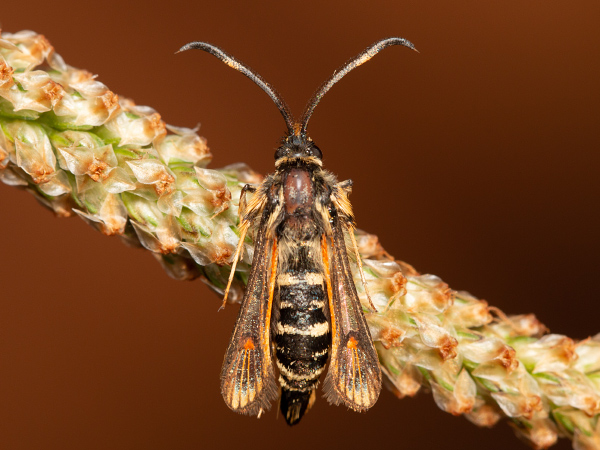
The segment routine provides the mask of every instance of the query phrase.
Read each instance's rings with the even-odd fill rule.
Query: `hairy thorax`
[[[314,200],[313,196],[314,190],[312,175],[309,171],[303,168],[293,168],[286,173],[283,180],[284,218],[283,222],[284,238],[301,241],[311,240],[316,237],[318,230],[317,224],[312,220]]]
[[[287,169],[281,176],[280,185],[281,193],[279,199],[283,200],[282,219],[278,229],[278,239],[280,255],[280,268],[282,272],[294,270],[300,273],[316,271],[320,273],[322,264],[320,253],[320,241],[323,234],[323,225],[324,219],[320,213],[318,208],[325,186],[321,175],[322,171],[308,166],[295,166]]]

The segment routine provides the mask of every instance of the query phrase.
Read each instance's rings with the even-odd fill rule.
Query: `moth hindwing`
[[[252,80],[267,93],[277,106],[286,123],[287,132],[275,154],[276,170],[256,188],[244,186],[239,203],[240,237],[223,303],[235,274],[236,263],[241,258],[245,236],[251,228],[254,232],[254,255],[246,289],[221,372],[221,391],[228,406],[236,412],[259,415],[270,408],[271,401],[278,396],[273,359],[279,372],[280,408],[287,423],[295,425],[315,401],[315,391],[328,360],[329,369],[325,379],[325,396],[332,403],[345,405],[356,411],[365,411],[376,403],[381,387],[381,374],[376,353],[352,276],[345,240],[347,234],[357,255],[358,270],[367,289],[354,236],[354,220],[348,196],[352,182],[338,183],[332,174],[322,169],[322,153],[306,132],[308,122],[316,106],[327,91],[346,74],[388,46],[401,45],[414,49],[413,43],[401,38],[388,38],[375,43],[337,70],[311,98],[299,122],[293,121],[288,107],[278,93],[255,72],[219,48],[203,42],[191,42],[179,51],[193,48],[207,51]],[[255,191],[250,201],[246,202],[247,191]]]

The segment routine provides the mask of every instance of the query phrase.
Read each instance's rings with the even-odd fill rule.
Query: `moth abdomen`
[[[314,401],[314,392],[328,359],[328,351],[331,341],[330,327],[324,310],[326,297],[323,278],[319,272],[314,272],[315,263],[308,257],[304,262],[304,270],[296,270],[278,275],[279,316],[274,327],[274,335],[276,363],[280,373],[280,383],[282,390],[280,408],[288,424],[295,425]]]
[[[305,391],[299,391],[282,388],[282,391],[280,399],[280,409],[284,415],[285,418],[288,425],[294,425],[298,423],[304,414],[312,405],[316,397],[316,393],[315,390]]]

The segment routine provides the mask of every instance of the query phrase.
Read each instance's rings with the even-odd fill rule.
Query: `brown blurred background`
[[[378,235],[388,251],[424,272],[438,274],[455,289],[466,289],[510,314],[534,312],[552,331],[580,339],[600,332],[599,262],[600,134],[600,4],[595,0],[570,2],[558,1],[348,1],[189,2],[99,2],[30,0],[3,4],[0,19],[4,31],[32,29],[45,35],[69,64],[92,71],[115,92],[156,108],[168,124],[192,127],[198,123],[215,156],[212,168],[243,160],[262,173],[273,171],[273,150],[286,127],[268,96],[244,77],[201,51],[174,55],[174,51],[190,40],[205,40],[217,44],[254,68],[281,92],[297,115],[315,88],[343,62],[383,36],[398,35],[412,40],[421,53],[392,47],[346,77],[327,94],[310,121],[309,133],[324,152],[326,168],[356,183],[352,200],[360,227]],[[219,391],[219,370],[236,314],[234,306],[218,314],[219,300],[200,282],[171,281],[147,252],[128,248],[117,239],[102,236],[77,219],[56,219],[26,193],[1,184],[0,331],[0,449],[41,449],[346,448],[385,448],[501,449],[521,446],[504,422],[489,431],[439,411],[428,393],[400,401],[384,390],[377,405],[366,414],[355,414],[320,400],[299,426],[290,430],[274,410],[259,420],[236,415],[223,404]],[[555,448],[571,448],[566,440]]]

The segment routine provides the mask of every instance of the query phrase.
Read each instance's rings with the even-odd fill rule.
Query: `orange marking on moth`
[[[330,268],[328,252],[327,245],[327,240],[325,235],[322,236],[321,246],[324,269],[325,269],[325,277],[328,296],[328,300],[330,309],[331,325],[331,332],[333,337],[332,342],[332,351],[337,344],[335,341],[336,335],[336,327],[335,312],[333,306],[333,295],[331,283],[330,272]]]
[[[295,137],[296,136],[300,136],[302,124],[300,123],[294,123],[293,128]]]
[[[254,350],[255,347],[252,338],[247,338],[247,339],[244,344],[244,350]]]
[[[265,320],[265,327],[263,340],[264,346],[264,351],[266,355],[270,355],[269,335],[270,333],[270,324],[273,298],[274,294],[275,283],[277,275],[278,255],[277,242],[275,238],[273,241],[271,261],[271,270],[269,282],[269,296]]]
[[[347,347],[351,349],[356,350],[358,346],[358,343],[354,337],[350,337],[350,338],[347,343]]]

